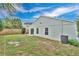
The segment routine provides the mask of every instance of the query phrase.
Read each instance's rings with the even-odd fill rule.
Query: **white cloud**
[[[52,7],[35,7],[31,9],[30,8],[29,12],[35,12],[40,11],[51,8]]]
[[[22,5],[13,4],[13,5],[17,11],[24,13],[29,11],[25,9],[24,9]]]
[[[68,13],[79,9],[79,7],[78,6],[75,6],[71,7],[60,7],[51,12],[44,13],[45,16],[55,17]]]
[[[40,11],[51,8],[52,7],[35,7],[31,9],[27,10],[28,9],[24,9],[22,5],[17,5],[15,4],[13,5],[17,11],[24,13],[31,12],[29,13]]]
[[[1,18],[5,17],[9,15],[7,11],[2,9],[0,9],[0,18]]]

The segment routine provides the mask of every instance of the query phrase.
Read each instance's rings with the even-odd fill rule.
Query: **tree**
[[[0,21],[0,31],[4,30],[3,29],[3,24],[1,19]]]
[[[18,28],[18,29],[22,28],[22,24],[20,19],[18,18],[14,18],[12,21],[13,28]]]
[[[9,14],[9,15],[13,15],[13,14],[16,10],[15,6],[19,6],[21,4],[9,3],[0,3],[0,9],[6,10]],[[4,23],[6,26],[5,27],[13,28],[11,27],[13,26],[12,23],[13,21],[7,18],[6,19],[8,20],[4,21]],[[3,28],[2,21],[0,19],[0,30],[4,29]]]
[[[14,4],[8,3],[1,3],[0,6],[0,8],[6,10],[10,15],[16,10],[14,6],[12,5]]]
[[[22,24],[20,19],[18,18],[14,18],[6,17],[4,20],[4,27],[10,29],[18,29],[22,28]]]
[[[6,10],[10,15],[16,11],[15,5],[16,6],[20,6],[20,4],[16,3],[18,4],[14,3],[0,3],[0,8]]]
[[[4,19],[4,27],[10,29],[12,28],[12,19],[11,19],[7,17],[5,18]]]

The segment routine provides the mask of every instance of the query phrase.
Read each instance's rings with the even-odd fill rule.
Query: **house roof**
[[[65,19],[57,18],[55,18],[47,16],[39,16],[42,17],[51,18],[51,19],[63,21],[68,22],[73,22],[74,24],[74,21],[70,21]]]
[[[41,17],[48,18],[55,20],[65,21],[66,22],[75,23],[77,21],[72,22],[74,21],[62,20],[64,19],[55,18],[47,16],[40,16],[40,17],[35,19],[38,19],[33,22],[25,22],[24,25],[30,25],[38,21]]]
[[[75,23],[75,20],[74,22],[72,21],[65,20],[57,18],[55,18],[47,16],[40,16],[40,17],[36,19],[38,19],[42,17],[49,18],[55,20],[65,21],[66,22]],[[35,20],[33,23],[37,21],[39,20]]]
[[[25,22],[24,25],[28,25],[27,24],[31,25],[33,23],[31,22]]]

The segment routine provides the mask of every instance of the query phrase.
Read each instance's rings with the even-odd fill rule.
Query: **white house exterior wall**
[[[77,32],[76,34],[77,29],[76,28],[76,24],[72,22],[65,21],[61,20],[56,20],[52,18],[44,17],[43,16],[41,17],[29,27],[31,28],[29,29],[34,28],[34,35],[43,37],[51,39],[60,40],[60,36],[63,35],[68,35],[70,40],[71,39],[78,37],[77,36]],[[48,28],[48,33],[49,31],[48,35],[45,35],[45,28]],[[36,34],[36,28],[39,28],[39,34]],[[30,32],[29,33],[31,36]]]

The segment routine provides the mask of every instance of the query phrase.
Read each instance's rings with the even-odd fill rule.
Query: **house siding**
[[[39,19],[30,26],[30,28],[34,28],[34,35],[47,38],[60,41],[61,34],[62,35],[68,35],[69,39],[75,38],[76,40],[77,35],[76,31],[77,31],[76,27],[76,23],[72,22],[65,21],[61,20],[56,20],[52,18],[44,17],[40,17]],[[49,31],[48,35],[45,35],[45,28],[48,28],[48,33]],[[39,28],[39,34],[36,34],[36,28]],[[29,34],[30,36],[30,33]]]

